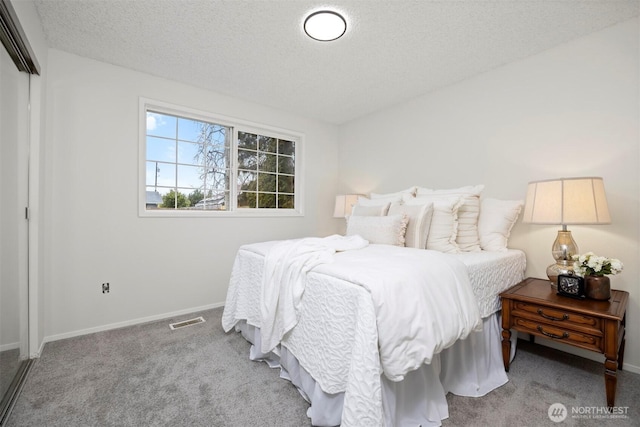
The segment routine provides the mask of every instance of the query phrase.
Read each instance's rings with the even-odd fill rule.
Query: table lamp
[[[523,217],[523,222],[534,224],[553,224],[562,226],[552,246],[552,254],[556,262],[548,267],[546,271],[550,281],[553,285],[557,285],[557,275],[562,274],[573,274],[573,263],[572,256],[579,253],[579,249],[566,225],[579,225],[610,224],[611,220],[602,177],[581,177],[579,178],[563,178],[530,182],[528,186]]]

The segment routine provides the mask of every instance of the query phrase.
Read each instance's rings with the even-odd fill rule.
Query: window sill
[[[257,210],[253,209],[249,210],[223,211],[209,211],[187,210],[183,211],[147,210],[146,209],[139,211],[138,216],[142,218],[267,218],[290,217],[303,217],[304,213],[297,210],[271,210],[273,209]]]

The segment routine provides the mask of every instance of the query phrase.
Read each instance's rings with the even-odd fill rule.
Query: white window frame
[[[139,105],[139,169],[138,192],[138,216],[143,217],[280,217],[303,216],[304,197],[303,192],[303,158],[304,134],[299,132],[248,121],[145,98],[140,98]],[[231,185],[230,192],[231,207],[227,210],[182,210],[146,209],[146,156],[147,110],[191,119],[219,124],[232,128],[232,145],[230,165],[231,174],[230,183],[237,183],[238,142],[237,135],[239,131],[265,135],[277,138],[295,141],[294,209],[270,208],[237,208],[237,185]]]

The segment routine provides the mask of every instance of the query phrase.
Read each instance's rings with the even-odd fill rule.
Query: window
[[[145,159],[141,171],[141,191],[140,214],[146,216],[252,215],[301,215],[300,168],[299,154],[302,136],[296,133],[226,118],[209,116],[205,113],[184,110],[157,103],[141,100],[141,159]]]

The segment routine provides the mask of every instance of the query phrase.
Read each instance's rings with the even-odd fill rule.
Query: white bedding
[[[306,276],[309,271],[322,264],[332,263],[335,259],[336,252],[364,249],[369,243],[361,237],[356,235],[347,237],[334,235],[323,238],[311,238],[282,241],[271,246],[265,257],[260,305],[261,313],[261,351],[267,353],[274,349],[279,344],[285,333],[292,329],[298,321],[299,306],[306,286]]]
[[[486,251],[474,252],[466,252],[452,255],[464,263],[467,267],[470,281],[480,309],[481,317],[485,318],[501,309],[499,294],[503,291],[523,280],[526,263],[525,255],[521,250],[510,249],[503,252],[490,252]]]
[[[341,425],[383,425],[381,382],[382,365],[378,347],[380,323],[391,332],[399,327],[392,320],[380,318],[370,291],[358,283],[364,276],[354,276],[337,263],[319,265],[308,273],[297,325],[283,337],[281,345],[293,355],[326,393],[345,393]],[[463,298],[446,296],[450,289],[444,291],[443,298],[451,298],[468,308],[469,290],[477,312],[463,321],[462,333],[456,326],[458,337],[448,339],[432,341],[431,350],[420,353],[417,359],[428,360],[423,356],[431,351],[437,352],[476,327],[475,320],[495,306],[498,293],[521,280],[524,272],[524,254],[519,251],[509,251],[505,253],[449,255],[439,254],[433,257],[447,259],[444,264],[454,269],[462,263],[466,265],[471,282],[461,286],[456,292],[462,292]],[[251,325],[261,328],[260,297],[265,255],[275,241],[243,246],[239,251],[233,269],[223,319],[223,327],[228,331],[239,321],[244,320]],[[419,265],[429,251],[397,248],[396,258],[403,259],[401,270],[407,269],[409,265]],[[489,266],[500,264],[502,259],[508,265],[506,274],[514,277],[491,278],[495,269]],[[381,259],[388,256],[389,251],[370,245],[370,252],[378,257],[377,265],[382,265]],[[355,253],[360,251],[353,251],[339,255],[350,262],[343,265],[359,262]],[[395,371],[394,363],[386,361],[390,377],[407,369],[406,365]],[[381,270],[388,269],[388,265],[377,269],[370,266],[368,276],[376,278]],[[451,301],[437,303],[439,312],[446,311]],[[413,319],[411,314],[408,318],[411,324]],[[414,251],[422,255],[413,256]],[[473,282],[481,277],[485,280]],[[377,301],[381,304],[385,296]],[[478,304],[482,309],[478,313]]]

